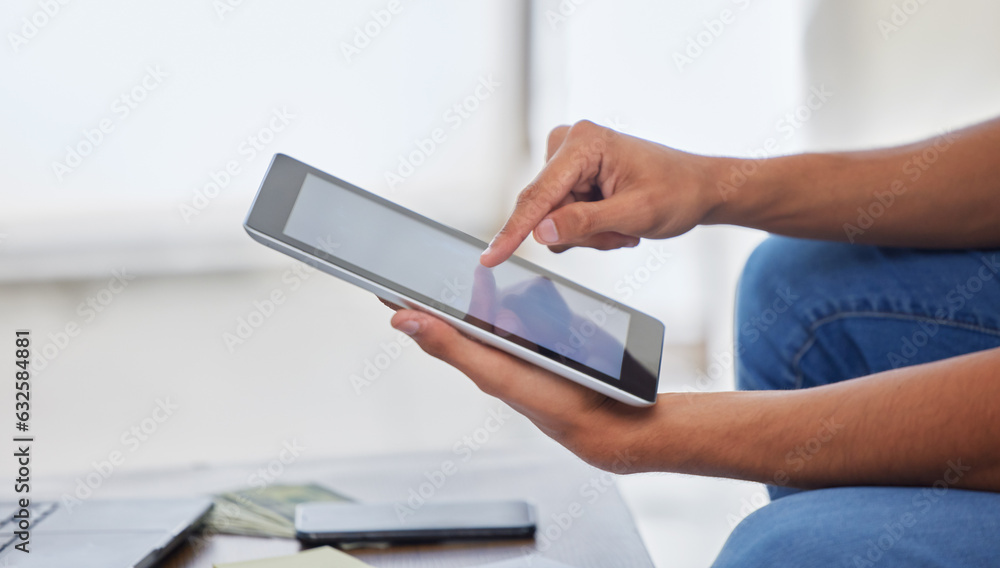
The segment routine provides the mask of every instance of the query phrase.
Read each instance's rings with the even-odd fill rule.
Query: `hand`
[[[391,320],[393,327],[412,336],[425,352],[453,366],[468,376],[483,391],[504,401],[516,411],[525,416],[546,434],[592,465],[619,473],[643,470],[648,467],[643,457],[642,442],[651,436],[647,433],[655,415],[653,409],[628,406],[468,337],[433,315],[389,305],[398,311]]]
[[[714,185],[715,172],[720,165],[720,159],[689,154],[611,130],[583,120],[570,127],[560,126],[549,135],[547,163],[540,173],[519,195],[513,213],[482,255],[481,262],[486,267],[496,266],[508,258],[532,231],[536,240],[558,253],[577,245],[604,250],[638,245],[640,238],[667,238],[686,232],[705,219],[721,198]]]

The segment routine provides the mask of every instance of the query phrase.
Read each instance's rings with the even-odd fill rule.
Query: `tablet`
[[[474,338],[615,399],[636,407],[655,404],[665,326],[654,318],[515,256],[494,268],[484,268],[478,260],[487,243],[407,209],[285,155],[277,153],[272,160],[243,226],[257,241],[402,306],[434,314]]]

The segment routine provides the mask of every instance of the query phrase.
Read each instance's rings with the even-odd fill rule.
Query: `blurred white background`
[[[1000,6],[985,0],[917,3],[913,0],[607,2],[598,0],[363,2],[114,1],[9,0],[0,9],[7,44],[0,49],[0,204],[0,333],[29,327],[35,336],[35,472],[83,477],[113,450],[127,451],[121,471],[206,464],[267,462],[294,439],[313,457],[424,450],[448,451],[497,406],[457,372],[398,342],[386,309],[372,297],[251,242],[240,225],[272,153],[283,152],[488,241],[505,218],[516,194],[541,165],[548,129],[584,118],[689,151],[735,155],[865,147],[907,141],[1000,113]],[[740,228],[706,228],[669,241],[611,253],[575,251],[556,256],[529,242],[520,253],[609,296],[654,253],[670,258],[627,302],[662,319],[668,327],[662,390],[731,389],[730,334],[733,290],[742,261],[763,235]],[[758,485],[657,474],[620,480],[657,566],[704,566],[711,561],[735,520],[762,502]],[[490,445],[551,444],[520,419],[505,426]],[[178,409],[142,441],[122,436],[168,398]],[[240,345],[224,341],[255,311],[266,317]],[[802,106],[814,87],[833,93],[819,109]],[[447,138],[427,153],[419,145],[437,127]],[[360,390],[351,383],[367,369],[374,380]],[[392,362],[373,374],[371,364],[382,353]],[[277,289],[287,300],[269,308],[267,300]]]

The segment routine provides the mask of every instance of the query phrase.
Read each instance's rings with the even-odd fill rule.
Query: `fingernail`
[[[546,244],[552,244],[557,242],[559,238],[557,230],[553,220],[549,219],[545,219],[539,223],[537,227],[537,233],[540,240]]]
[[[419,322],[415,320],[406,320],[397,327],[398,330],[410,336],[414,335],[420,330],[421,326]]]
[[[491,241],[481,254],[481,257],[484,256],[488,255],[491,251],[493,246],[493,244]]]

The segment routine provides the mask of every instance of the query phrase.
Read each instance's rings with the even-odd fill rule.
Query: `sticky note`
[[[315,548],[292,555],[233,563],[215,564],[213,568],[366,568],[371,568],[371,566],[347,554],[328,546]]]

